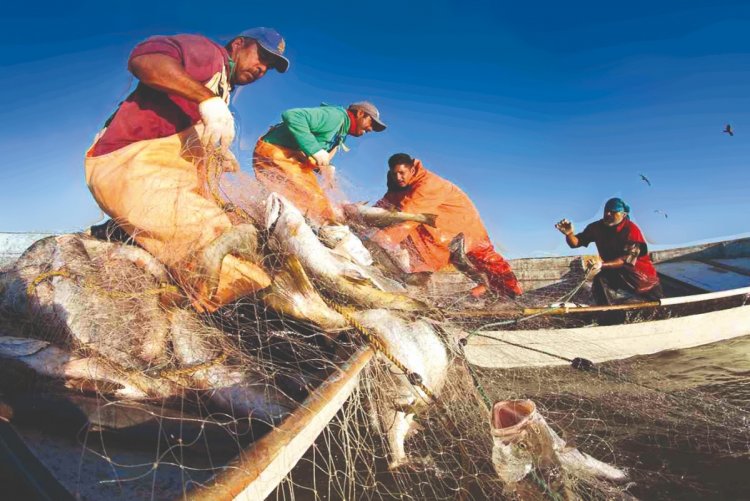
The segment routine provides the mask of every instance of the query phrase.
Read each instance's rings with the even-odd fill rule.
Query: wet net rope
[[[53,277],[68,281],[81,306],[78,314],[92,325],[89,347],[73,348],[73,355],[83,360],[104,357],[129,371],[115,371],[130,379],[148,398],[129,400],[116,383],[89,388],[80,378],[64,382],[22,372],[15,365],[5,364],[3,395],[19,405],[31,395],[60,412],[72,389],[76,391],[77,409],[90,409],[84,420],[72,420],[67,444],[77,466],[68,486],[85,498],[178,499],[197,485],[206,485],[257,438],[278,424],[252,424],[234,408],[217,406],[222,396],[211,382],[243,380],[261,396],[277,399],[276,390],[298,404],[304,401],[364,340],[382,352],[388,363],[369,363],[351,397],[271,497],[278,500],[391,499],[614,498],[631,496],[664,498],[709,497],[745,497],[739,479],[750,457],[749,403],[739,371],[746,370],[735,353],[748,347],[746,339],[683,353],[614,362],[593,367],[579,361],[579,368],[485,369],[466,365],[461,344],[447,341],[452,362],[443,389],[435,396],[420,375],[354,320],[344,298],[328,292],[324,298],[361,336],[330,336],[311,325],[280,316],[251,296],[211,314],[189,315],[179,333],[184,338],[144,337],[144,332],[158,333],[167,320],[159,296],[180,291],[121,261],[109,261],[92,253],[91,270],[99,279],[69,268],[28,270],[27,295],[42,299],[53,291]],[[597,458],[627,470],[632,484],[612,485],[571,481],[566,472],[555,468],[531,472],[528,482],[510,487],[499,480],[491,465],[492,445],[488,412],[494,401],[531,398],[548,421],[568,443]],[[561,280],[532,290],[515,300],[503,299],[478,305],[463,300],[473,284],[463,279],[408,290],[410,295],[449,311],[497,310],[500,322],[479,322],[469,314],[439,321],[443,330],[458,329],[477,337],[487,330],[556,328],[562,325],[581,326],[574,317],[554,318],[540,312],[508,319],[504,312],[564,302],[591,303],[587,271],[573,268]],[[398,465],[389,464],[388,428],[381,416],[393,411],[392,381],[404,376],[428,398],[402,405],[417,407],[414,426],[404,444],[409,461]],[[214,170],[210,197],[241,220],[257,222],[258,190],[243,173],[221,176]],[[26,321],[9,315],[2,323],[33,338],[58,343],[60,332],[42,332]],[[700,357],[719,360],[732,370],[709,377]],[[190,353],[177,353],[188,345]]]

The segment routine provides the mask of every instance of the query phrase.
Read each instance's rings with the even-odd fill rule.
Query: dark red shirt
[[[635,245],[639,248],[639,252],[635,262],[631,264],[626,262],[625,266],[633,267],[638,279],[638,292],[646,292],[659,283],[658,274],[648,254],[647,244],[638,226],[628,219],[624,219],[618,226],[610,226],[600,220],[590,224],[580,233],[576,235],[581,246],[588,246],[592,241],[596,244],[599,255],[605,261],[611,261],[628,255],[630,246]]]
[[[198,122],[200,118],[197,103],[180,96],[168,94],[139,83],[137,87],[119,107],[91,152],[90,156],[100,156],[138,141],[166,137],[182,131]],[[228,82],[230,71],[228,54],[222,46],[200,35],[176,35],[174,36],[154,36],[136,46],[130,56],[129,61],[138,56],[146,54],[164,54],[179,61],[191,77],[205,85],[217,95],[228,101],[230,87]]]

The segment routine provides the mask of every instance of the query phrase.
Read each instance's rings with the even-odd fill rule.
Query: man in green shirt
[[[381,132],[387,127],[380,119],[379,110],[370,102],[357,102],[346,108],[324,104],[314,108],[296,108],[282,112],[282,123],[273,126],[258,142],[254,152],[253,165],[256,177],[269,191],[277,192],[287,198],[313,221],[320,223],[337,220],[332,205],[318,181],[316,173],[320,173],[327,184],[333,185],[334,170],[330,160],[349,135],[358,137],[372,131]]]

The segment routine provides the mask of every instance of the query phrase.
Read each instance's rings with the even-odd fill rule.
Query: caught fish
[[[272,372],[257,359],[241,352],[223,332],[202,322],[192,310],[166,307],[160,298],[164,280],[169,279],[166,270],[145,251],[115,243],[102,242],[85,235],[62,235],[41,240],[28,249],[10,270],[0,275],[0,312],[11,321],[2,327],[13,334],[0,343],[0,358],[13,359],[41,374],[66,380],[77,379],[115,384],[118,388],[114,392],[117,397],[133,399],[179,395],[186,389],[202,390],[212,405],[237,417],[251,417],[274,423],[296,406],[292,400],[273,388]]]
[[[94,388],[106,383],[116,385],[115,396],[126,399],[141,399],[151,397],[168,397],[179,393],[179,388],[169,381],[149,378],[137,373],[132,373],[119,370],[104,360],[96,357],[75,357],[71,352],[45,341],[11,336],[0,336],[0,358],[3,362],[14,361],[22,364],[36,373],[53,378],[73,380],[91,381]]]
[[[297,208],[280,195],[272,193],[266,201],[266,228],[269,233],[269,243],[272,249],[281,254],[296,256],[313,282],[323,288],[330,294],[338,296],[345,301],[367,308],[383,308],[395,310],[418,312],[426,312],[430,310],[429,306],[404,294],[388,292],[378,288],[367,269],[333,253],[320,241]]]
[[[81,349],[127,368],[144,370],[153,365],[163,365],[167,360],[166,348],[169,332],[169,324],[161,306],[159,295],[143,292],[159,290],[167,272],[139,253],[117,250],[122,245],[103,242],[84,235],[61,235],[40,240],[31,246],[16,262],[15,266],[0,276],[0,311],[19,317],[28,322],[11,322],[11,327],[30,325],[33,331],[27,334],[73,350]]]
[[[312,323],[327,332],[336,332],[350,327],[341,314],[331,309],[320,296],[307,276],[298,258],[294,256],[289,256],[279,272],[275,274],[272,285],[258,293],[258,297],[268,306],[277,312],[295,319]]]
[[[321,242],[331,249],[335,253],[352,261],[357,264],[364,266],[369,266],[373,264],[372,257],[359,238],[356,237],[346,225],[327,225],[318,229],[317,234]]]
[[[436,227],[436,223],[437,215],[428,213],[421,213],[417,214],[395,211],[377,207],[373,207],[362,204],[345,204],[343,209],[348,218],[354,221],[367,226],[382,228],[397,224],[404,222],[415,222],[433,227]]]
[[[547,423],[532,400],[511,400],[495,402],[492,412],[492,430],[493,444],[492,461],[497,474],[505,483],[512,484],[519,482],[535,469],[546,470],[559,467],[572,476],[585,481],[606,480],[619,483],[628,479],[623,471],[581,452],[576,448],[568,446]]]
[[[397,360],[413,373],[430,392],[437,395],[444,385],[450,361],[446,347],[438,334],[429,323],[424,320],[409,322],[399,317],[391,311],[377,309],[352,313],[351,316],[362,326],[378,339],[390,356]],[[431,402],[430,397],[405,374],[380,352],[380,357],[387,365],[391,365],[389,372],[389,381],[382,385],[378,384],[379,397],[375,399],[372,420],[385,435],[389,451],[389,468],[394,469],[410,462],[404,444],[407,435],[413,431],[415,412],[428,406]]]
[[[462,273],[468,278],[478,284],[488,285],[489,282],[485,274],[480,272],[469,259],[466,252],[464,233],[458,233],[452,240],[449,245],[450,257],[450,262]]]
[[[268,423],[276,423],[297,406],[294,401],[275,387],[273,379],[274,370],[269,364],[232,350],[226,335],[217,329],[204,323],[191,311],[184,309],[176,309],[171,312],[170,318],[172,347],[182,372],[188,372],[188,379],[184,385],[209,391],[209,400],[212,404],[236,417],[248,417]],[[222,362],[223,354],[231,350],[238,358],[230,365]]]

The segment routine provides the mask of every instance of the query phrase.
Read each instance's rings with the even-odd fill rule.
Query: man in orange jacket
[[[420,160],[412,158],[404,153],[397,153],[389,158],[388,191],[376,206],[412,213],[430,213],[438,215],[435,228],[416,222],[405,222],[385,228],[374,235],[373,240],[381,246],[391,251],[399,250],[408,254],[408,271],[412,273],[437,271],[451,263],[479,283],[471,292],[476,297],[484,295],[488,289],[496,293],[510,297],[522,294],[522,290],[507,261],[495,251],[477,210],[468,196],[455,185],[424,168]]]

